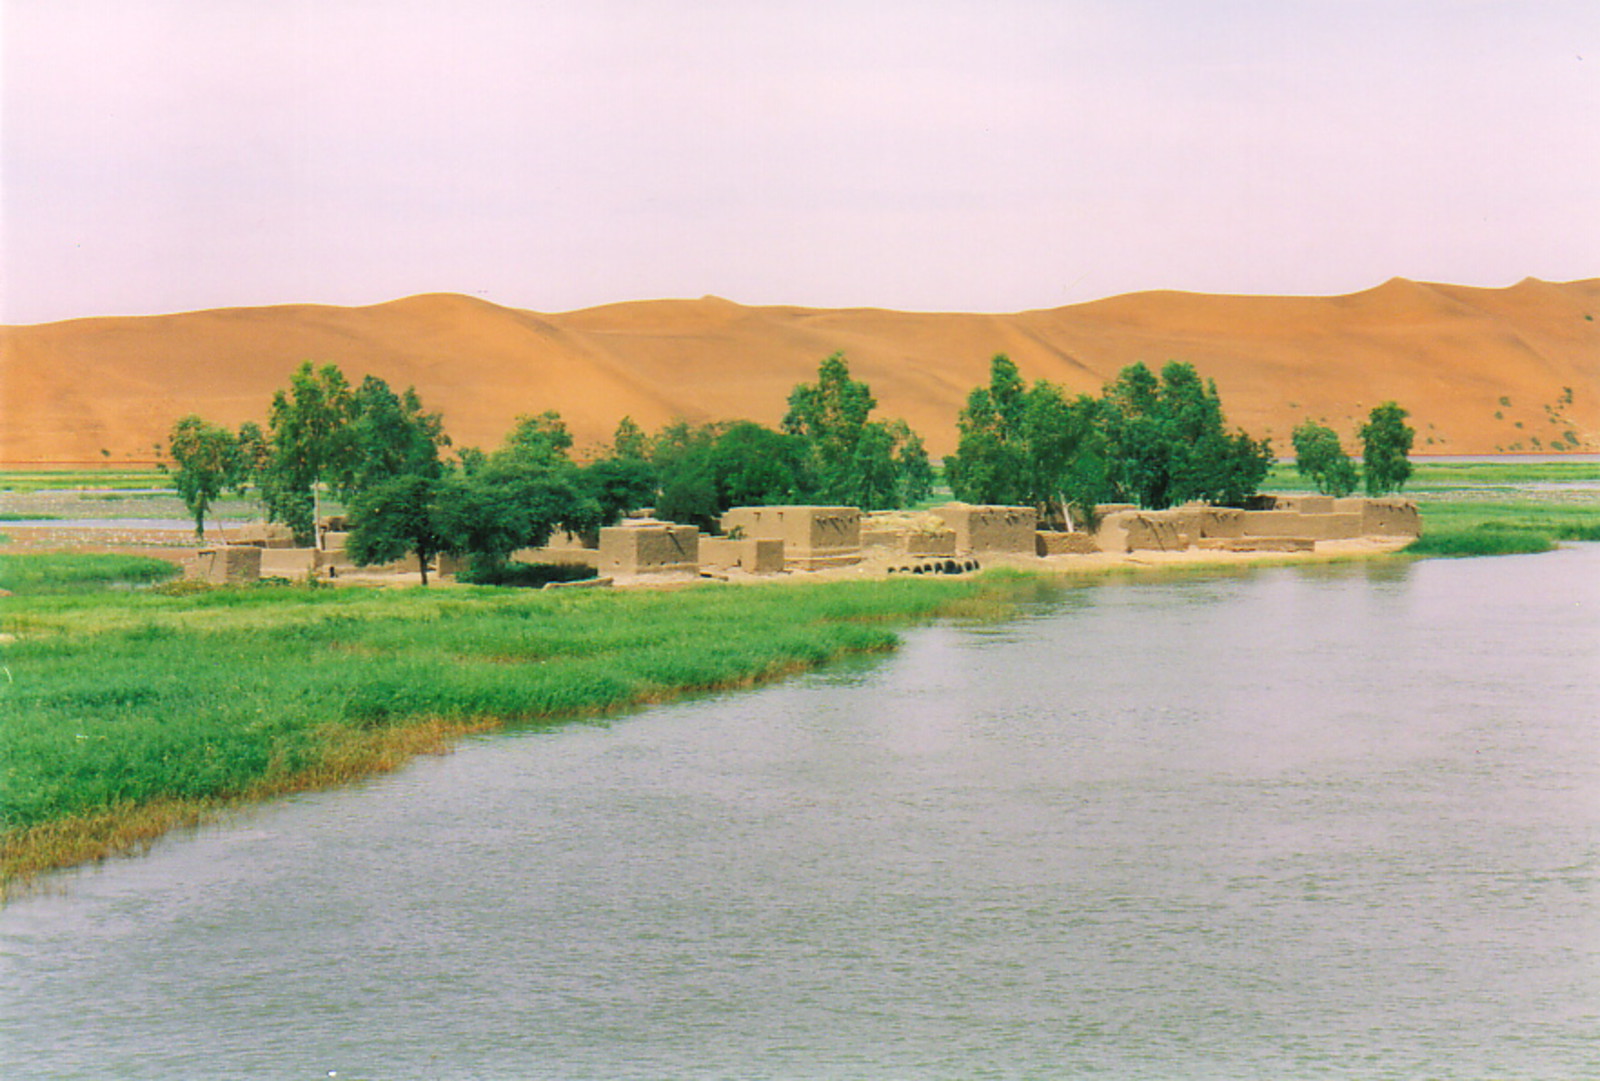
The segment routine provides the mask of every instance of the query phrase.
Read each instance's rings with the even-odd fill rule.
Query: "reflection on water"
[[[1594,1077],[1600,954],[1595,828],[1600,825],[1600,545],[1532,557],[1320,566],[1193,579],[1070,587],[1007,624],[918,629],[895,657],[850,663],[769,689],[649,711],[608,726],[492,738],[354,790],[300,798],[60,882],[60,895],[21,902],[1,915],[4,1054],[12,1077],[406,1077],[461,1078]]]

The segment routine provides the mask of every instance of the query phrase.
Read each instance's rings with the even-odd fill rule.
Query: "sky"
[[[1145,289],[1293,295],[1357,292],[1394,276],[1486,286],[1600,275],[1600,4],[1592,0],[819,0],[779,3],[760,0],[0,0],[0,323],[297,302],[368,304],[424,292],[460,292],[517,307],[556,312],[623,300],[715,294],[745,303],[998,312],[1050,307]]]

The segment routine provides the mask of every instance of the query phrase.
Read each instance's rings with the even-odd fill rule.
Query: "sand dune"
[[[775,424],[795,383],[813,378],[819,360],[840,349],[877,394],[882,414],[905,417],[939,454],[954,448],[956,413],[996,352],[1008,352],[1026,375],[1094,393],[1126,363],[1185,360],[1218,383],[1232,423],[1287,449],[1289,431],[1307,416],[1326,420],[1350,440],[1370,406],[1394,398],[1412,411],[1420,454],[1547,450],[1573,433],[1586,451],[1600,444],[1600,279],[1483,289],[1395,279],[1362,293],[1330,297],[1219,296],[1168,292],[1139,293],[1055,309],[999,315],[743,306],[720,298],[631,302],[554,315],[514,309],[459,295],[424,295],[362,308],[305,305],[228,309],[149,317],[85,319],[0,329],[0,463],[145,460],[176,418],[191,412],[231,425],[263,418],[270,395],[302,360],[339,364],[353,382],[371,372],[398,388],[414,384],[460,445],[495,446],[518,414],[558,409],[583,447],[606,440],[623,414],[652,429],[678,416],[695,421],[744,417]]]

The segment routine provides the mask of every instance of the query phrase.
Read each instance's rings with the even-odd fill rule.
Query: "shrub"
[[[594,568],[579,564],[538,563],[531,564],[512,562],[480,567],[476,561],[468,570],[457,577],[459,581],[482,585],[540,588],[551,582],[569,582],[594,578],[598,574]]]

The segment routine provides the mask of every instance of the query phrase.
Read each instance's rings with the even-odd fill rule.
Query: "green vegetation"
[[[1337,435],[1332,429],[1308,420],[1295,429],[1292,437],[1298,473],[1314,484],[1318,492],[1336,497],[1348,496],[1356,487],[1359,479],[1356,467],[1344,450]]]
[[[153,584],[177,577],[182,569],[169,561],[136,556],[48,552],[34,553],[0,553],[0,588],[20,596],[30,596],[98,591],[114,586],[127,587]]]
[[[1403,549],[1408,554],[1422,556],[1460,557],[1538,553],[1552,550],[1556,542],[1547,534],[1517,529],[1491,527],[1471,530],[1429,531]]]
[[[246,477],[246,463],[240,452],[240,444],[227,428],[207,422],[196,415],[188,415],[176,422],[169,435],[168,452],[176,465],[173,475],[174,483],[195,523],[195,536],[203,538],[205,513],[227,488],[240,486]]]
[[[1362,474],[1368,496],[1376,496],[1401,491],[1413,471],[1408,457],[1415,437],[1414,429],[1404,423],[1409,413],[1390,400],[1373,408],[1359,434],[1363,445]]]
[[[809,451],[818,499],[826,503],[855,506],[868,510],[902,507],[922,499],[932,487],[932,471],[922,441],[902,420],[872,421],[868,419],[877,402],[866,383],[851,379],[844,354],[835,353],[820,364],[817,383],[796,385],[790,396],[783,425],[786,432],[803,439]]]
[[[1479,462],[1430,461],[1426,458],[1412,462],[1413,470],[1407,488],[1409,493],[1419,496],[1429,493],[1452,492],[1477,498],[1501,489],[1509,491],[1531,484],[1568,484],[1588,482],[1600,483],[1600,462],[1582,461],[1522,462],[1514,459]],[[1309,479],[1300,474],[1295,463],[1279,463],[1272,465],[1262,487],[1271,491],[1304,491],[1315,490]]]
[[[0,491],[24,493],[55,490],[172,488],[171,478],[153,466],[149,469],[127,470],[66,470],[44,469],[6,470],[0,471]]]
[[[53,514],[37,513],[18,513],[9,512],[0,514],[0,521],[9,522],[36,521],[59,520],[61,516]]]
[[[598,716],[695,692],[749,685],[850,654],[893,648],[894,626],[960,610],[997,609],[1036,579],[991,574],[970,580],[907,578],[886,581],[701,587],[672,592],[591,590],[534,591],[465,587],[449,591],[278,586],[12,599],[0,628],[17,637],[0,648],[9,679],[0,682],[0,818],[5,832],[0,854],[6,880],[106,853],[228,803],[342,781],[394,765],[419,749],[438,748],[459,732]]]
[[[1034,504],[1046,520],[1060,520],[1073,505],[1083,512],[1103,501],[1126,501],[1157,509],[1197,498],[1236,507],[1254,495],[1271,462],[1270,445],[1239,432],[1228,434],[1216,384],[1202,380],[1191,365],[1174,362],[1164,367],[1159,378],[1141,363],[1126,367],[1098,400],[1085,395],[1069,401],[1062,389],[1042,380],[1026,388],[1014,364],[1003,353],[992,360],[990,386],[973,390],[959,419],[960,441],[956,454],[945,460],[945,472],[956,497],[970,502]]]
[[[945,459],[945,473],[955,498],[975,504],[1034,505],[1047,521],[1062,523],[1070,507],[1079,507],[1081,522],[1093,504],[1107,500],[1112,492],[1101,403],[1086,394],[1069,401],[1062,388],[1041,379],[1028,388],[1010,357],[1000,353],[991,360],[990,385],[972,390],[958,419],[959,443],[956,454]]]

